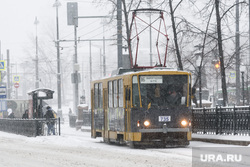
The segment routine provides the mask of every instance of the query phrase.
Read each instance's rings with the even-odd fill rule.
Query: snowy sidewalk
[[[192,141],[199,141],[215,143],[222,144],[226,144],[239,145],[246,146],[250,145],[250,136],[234,135],[223,135],[205,134],[192,134]]]

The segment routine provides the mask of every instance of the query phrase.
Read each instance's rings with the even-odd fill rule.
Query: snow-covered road
[[[192,166],[192,147],[213,147],[224,146],[214,144],[199,142],[191,142],[190,146],[186,148],[145,149],[132,149],[127,146],[110,145],[102,142],[102,138],[92,139],[89,132],[76,131],[74,128],[70,128],[67,122],[62,125],[62,132],[61,136],[50,136],[28,137],[2,132],[0,132],[0,166],[7,167],[85,167],[83,166],[90,167],[135,167],[177,167],[181,166],[190,167]]]

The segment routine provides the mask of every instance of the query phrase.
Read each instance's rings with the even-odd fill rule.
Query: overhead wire
[[[98,21],[94,21],[89,24],[80,28],[78,28],[78,32],[79,31],[83,29],[87,28],[97,22]],[[69,36],[75,33],[73,32],[69,33],[69,34],[62,37],[62,39],[64,39]]]
[[[91,30],[91,31],[79,36],[80,37],[82,37],[94,32],[104,27],[102,26],[101,26],[93,30]],[[102,31],[102,33],[103,33],[103,32]]]

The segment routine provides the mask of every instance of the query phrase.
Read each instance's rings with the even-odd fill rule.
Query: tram
[[[129,72],[104,79],[95,81],[91,83],[91,103],[92,107],[91,126],[91,136],[94,138],[102,136],[105,142],[128,143],[132,147],[139,145],[157,144],[164,145],[188,145],[191,138],[191,90],[191,74],[188,72],[180,71],[169,69],[159,68],[161,69],[153,69],[134,72]]]
[[[164,146],[184,146],[188,145],[191,138],[191,73],[189,72],[166,68],[168,37],[166,33],[166,27],[163,16],[163,11],[150,9],[151,11],[160,13],[159,17],[155,19],[160,21],[161,26],[163,22],[165,32],[161,31],[160,26],[157,32],[156,47],[159,60],[155,66],[139,66],[137,62],[139,43],[139,35],[148,27],[152,26],[152,24],[146,24],[146,28],[142,28],[142,32],[136,27],[136,33],[134,37],[130,36],[130,39],[137,39],[137,44],[135,54],[135,63],[133,63],[132,52],[131,47],[128,47],[130,59],[130,69],[119,69],[117,74],[110,77],[91,82],[91,136],[94,138],[99,137],[103,137],[104,142],[111,143],[129,144],[131,147],[155,145]],[[142,20],[138,14],[139,12],[146,13],[145,9],[140,9],[133,11],[133,18],[130,28],[137,25],[135,19]],[[158,48],[159,35],[163,35],[165,47]],[[160,49],[165,51],[164,56],[160,55]],[[163,56],[164,63],[160,60]]]

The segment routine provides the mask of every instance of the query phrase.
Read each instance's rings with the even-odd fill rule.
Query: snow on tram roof
[[[153,68],[147,69],[127,69],[119,68],[118,70],[114,70],[111,75],[112,76],[107,76],[97,79],[98,80],[107,79],[109,78],[118,76],[128,74],[128,75],[130,74],[134,74],[148,72],[160,71],[179,72],[189,73],[190,72],[186,71],[179,70],[175,68],[158,67],[157,67]]]
[[[156,68],[146,69],[132,69],[132,71],[129,69],[130,70],[126,69],[118,69],[116,74],[111,76],[117,76],[123,74],[134,74],[138,73],[151,72],[167,71],[169,72],[171,71],[178,72],[176,71],[183,72],[188,72],[186,71],[179,70],[175,68],[174,68],[158,67],[154,67]]]

